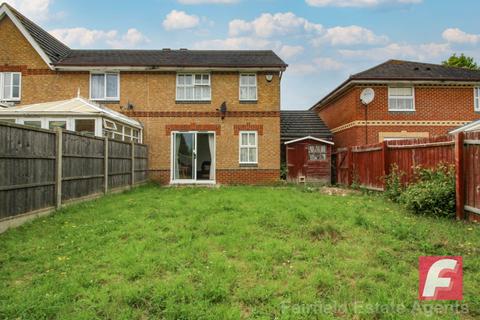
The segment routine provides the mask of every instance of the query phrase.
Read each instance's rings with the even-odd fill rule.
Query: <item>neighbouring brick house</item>
[[[0,9],[0,78],[1,90],[0,101],[18,105],[72,99],[80,91],[81,95],[140,121],[144,127],[144,141],[149,147],[149,165],[152,178],[164,183],[268,183],[278,180],[280,169],[280,78],[287,66],[273,51],[221,51],[161,50],[72,50],[7,4],[1,4]]]
[[[353,75],[310,109],[316,110],[333,134],[336,147],[370,144],[389,139],[414,138],[447,134],[451,130],[476,119],[480,119],[480,71],[430,64],[395,60],[391,60],[363,72]],[[374,89],[375,97],[372,103],[366,108],[360,101],[360,93],[367,87]]]

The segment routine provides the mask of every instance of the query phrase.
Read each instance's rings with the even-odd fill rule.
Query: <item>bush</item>
[[[385,177],[385,190],[384,195],[389,199],[395,202],[398,202],[400,197],[404,190],[404,188],[401,182],[401,177],[405,174],[400,171],[397,164],[392,164],[390,174]]]
[[[399,197],[399,201],[405,205],[407,209],[412,211],[418,214],[451,217],[455,216],[455,179],[454,168],[451,166],[439,165],[435,170],[416,168],[416,183],[409,185]]]

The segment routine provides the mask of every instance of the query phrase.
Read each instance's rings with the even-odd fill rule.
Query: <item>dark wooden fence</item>
[[[115,189],[132,186],[147,181],[148,170],[147,155],[148,151],[146,145],[127,142],[115,141],[105,138],[91,137],[68,131],[52,131],[5,123],[0,123],[0,221],[10,219],[32,213],[40,210],[58,208],[64,203],[77,199],[99,195]]]
[[[415,167],[434,168],[440,164],[455,165],[457,176],[457,206],[457,217],[462,218],[465,210],[472,213],[480,214],[480,133],[462,133],[456,136],[444,136],[431,138],[391,141],[387,141],[378,144],[337,149],[335,153],[337,175],[336,180],[338,184],[348,185],[357,184],[364,188],[381,191],[385,188],[385,176],[389,174],[393,165],[397,166],[399,171],[403,173],[402,178],[402,183],[407,184],[413,180]]]

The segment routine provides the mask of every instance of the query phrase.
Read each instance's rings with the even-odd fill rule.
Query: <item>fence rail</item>
[[[63,203],[77,199],[104,193],[117,188],[126,187],[146,181],[148,173],[148,150],[146,145],[127,142],[116,141],[105,138],[86,136],[74,132],[58,130],[53,131],[6,123],[0,123],[0,222],[41,210],[59,208]]]
[[[442,163],[448,165],[454,165],[456,169],[457,197],[457,218],[463,218],[466,212],[480,215],[480,132],[471,132],[467,133],[461,133],[456,136],[444,136],[432,138],[391,141],[387,141],[378,144],[337,149],[335,153],[337,173],[336,180],[338,184],[351,185],[355,183],[368,189],[379,190],[385,190],[385,177],[390,173],[392,165],[396,165],[403,174],[401,178],[403,184],[409,184],[414,178],[415,167],[433,168]]]

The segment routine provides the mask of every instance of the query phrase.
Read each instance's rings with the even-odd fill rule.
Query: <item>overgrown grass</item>
[[[161,188],[151,185],[129,192],[70,207],[55,214],[0,235],[0,319],[236,319],[241,318],[318,319],[446,319],[463,318],[472,319],[480,317],[480,234],[478,226],[453,221],[412,215],[379,197],[357,195],[347,196],[330,196],[291,187]],[[455,306],[454,302],[418,302],[418,258],[422,255],[461,255],[464,259],[464,289],[463,314],[433,309],[433,305]],[[395,313],[390,308],[400,304],[407,308]],[[368,309],[376,304],[388,307]]]

